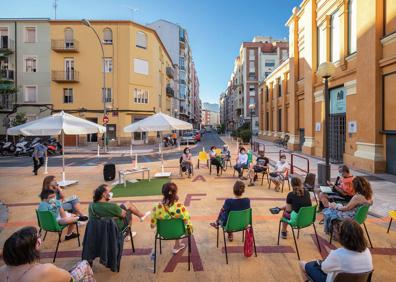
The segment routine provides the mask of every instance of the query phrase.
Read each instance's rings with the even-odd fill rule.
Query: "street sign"
[[[108,124],[109,120],[109,118],[106,114],[103,118],[103,124]]]

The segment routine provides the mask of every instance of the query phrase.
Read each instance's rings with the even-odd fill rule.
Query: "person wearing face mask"
[[[248,178],[243,177],[243,169],[247,169],[248,167],[248,156],[245,148],[241,147],[240,150],[236,160],[236,164],[235,164],[234,168],[238,173],[238,177],[243,180],[245,180]]]
[[[280,160],[276,163],[275,168],[275,170],[268,175],[270,175],[270,179],[275,185],[275,191],[279,193],[281,181],[282,182],[285,179],[287,171],[288,171],[288,164],[286,160],[286,155],[282,154],[280,157]]]
[[[187,147],[186,147],[183,152],[183,154],[181,159],[181,163],[182,171],[185,171],[188,175],[188,177],[190,177],[192,173],[192,166],[193,168],[192,159],[192,154],[190,153],[190,149]]]
[[[56,266],[51,263],[40,263],[40,247],[42,242],[40,234],[36,228],[37,227],[23,227],[23,228],[13,233],[4,243],[2,256],[5,264],[0,269],[0,281],[13,281],[26,282],[30,281],[51,282],[59,282],[82,281],[93,282],[95,281],[92,270],[87,261],[79,261],[69,272]]]
[[[52,175],[49,175],[44,178],[42,187],[42,191],[49,189],[54,191],[56,196],[57,200],[61,201],[63,209],[66,211],[77,215],[84,216],[84,214],[81,209],[80,201],[78,196],[74,195],[67,197],[66,196],[62,188],[58,185],[56,177]]]
[[[42,191],[40,195],[41,201],[38,208],[38,211],[49,211],[53,214],[57,221],[61,225],[68,225],[67,233],[64,240],[70,240],[78,237],[78,234],[73,231],[75,227],[75,223],[78,221],[84,222],[88,220],[88,217],[84,216],[76,216],[67,212],[63,209],[60,201],[56,199],[55,192],[52,190],[47,189],[47,190]]]
[[[355,191],[352,184],[354,177],[350,172],[349,168],[345,165],[339,166],[339,175],[337,178],[335,184],[329,181],[327,182],[330,187],[332,187],[332,193],[327,193],[321,192],[320,189],[317,189],[316,192],[323,208],[328,208],[330,202],[338,201],[345,202],[349,202],[355,194]]]
[[[115,217],[117,226],[118,226],[119,230],[123,230],[125,226],[129,225],[132,221],[132,214],[138,216],[142,223],[149,214],[150,216],[150,210],[144,214],[137,209],[138,208],[128,201],[120,205],[110,202],[112,198],[113,194],[110,187],[106,184],[101,184],[94,192],[93,198],[93,202],[89,206],[89,217]],[[136,236],[136,232],[132,232],[132,236]],[[126,241],[131,240],[127,236]]]

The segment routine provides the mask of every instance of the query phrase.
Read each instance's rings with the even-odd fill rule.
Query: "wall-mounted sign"
[[[357,122],[355,121],[349,121],[348,124],[348,133],[356,133],[357,131]]]
[[[341,87],[330,90],[330,114],[337,114],[346,113],[346,91],[344,87]]]
[[[316,132],[320,132],[321,128],[321,123],[320,122],[316,122],[315,126],[315,130]]]

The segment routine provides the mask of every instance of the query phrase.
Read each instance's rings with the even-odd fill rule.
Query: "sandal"
[[[180,247],[177,249],[173,248],[172,251],[173,254],[175,255],[185,248],[187,246],[185,244],[181,243],[180,242]]]
[[[219,227],[219,226],[216,222],[212,222],[211,224],[210,222],[210,226],[216,229],[220,228]]]

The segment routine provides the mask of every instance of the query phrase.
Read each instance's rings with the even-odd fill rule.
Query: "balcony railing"
[[[13,109],[14,95],[13,93],[9,94],[0,93],[0,110],[7,111],[12,111]]]
[[[166,93],[168,97],[174,97],[174,90],[170,85],[169,83],[166,88]]]
[[[7,36],[0,36],[0,56],[2,55],[4,56],[13,53],[14,47],[14,41],[12,40]]]
[[[166,73],[169,78],[173,79],[174,77],[174,69],[171,67],[166,67]]]
[[[52,80],[56,82],[78,82],[79,80],[79,72],[77,71],[52,71]]]
[[[14,70],[10,70],[4,69],[5,70],[0,70],[0,80],[8,80],[13,81],[14,79]]]
[[[57,52],[78,52],[78,48],[79,44],[77,40],[51,40],[51,49]]]

